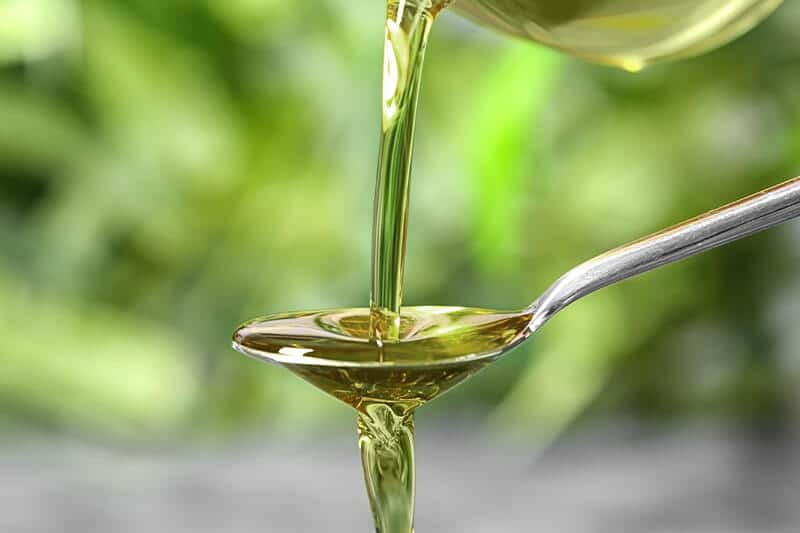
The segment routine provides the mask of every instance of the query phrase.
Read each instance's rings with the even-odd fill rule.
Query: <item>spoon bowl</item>
[[[233,347],[242,353],[260,360],[282,365],[334,396],[357,408],[365,402],[400,402],[410,408],[417,407],[443,393],[517,346],[569,304],[599,289],[653,269],[728,243],[800,216],[800,178],[795,178],[670,228],[602,254],[581,264],[564,274],[527,308],[515,312],[458,307],[406,307],[402,309],[398,339],[389,343],[370,336],[371,314],[368,308],[356,308],[276,314],[245,323],[233,334]]]
[[[396,342],[380,342],[370,337],[370,309],[360,308],[278,314],[254,320],[243,325],[234,334],[234,348],[247,355],[263,361],[277,363],[286,367],[321,389],[357,408],[366,400],[402,402],[415,408],[442,394],[525,340],[530,334],[532,311],[506,312],[470,308],[425,306],[403,308],[400,320],[400,336]]]

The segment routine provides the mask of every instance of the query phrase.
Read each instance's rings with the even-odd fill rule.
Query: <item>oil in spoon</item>
[[[405,307],[397,318],[396,340],[379,342],[372,335],[374,316],[370,309],[362,308],[274,315],[245,324],[235,333],[234,340],[238,350],[254,357],[279,363],[315,386],[356,409],[358,413],[357,424],[365,480],[377,531],[383,533],[410,533],[413,529],[414,503],[414,410],[473,375],[528,336],[532,312],[504,312],[457,307]]]
[[[528,336],[532,312],[504,312],[472,308],[427,306],[423,307],[404,307],[400,316],[397,341],[378,344],[370,336],[371,315],[369,309],[361,308],[279,314],[249,322],[237,330],[234,339],[240,350],[253,357],[279,363],[324,391],[358,410],[375,403],[390,403],[410,411],[437,397],[476,372]]]
[[[478,354],[489,344],[499,355],[501,344],[520,332],[490,312],[455,309],[417,308],[401,313],[402,287],[409,206],[409,192],[415,117],[424,56],[430,29],[437,14],[450,0],[388,0],[385,28],[380,150],[374,208],[372,255],[372,279],[370,308],[272,316],[243,326],[234,334],[234,346],[244,353],[277,361],[316,386],[358,410],[357,426],[366,486],[377,532],[384,533],[409,533],[413,531],[414,504],[414,409],[472,375],[487,363],[483,360],[460,356],[471,342]]]
[[[356,409],[358,434],[366,485],[377,531],[381,533],[412,533],[414,508],[414,410],[457,385],[524,340],[531,332],[532,311],[506,312],[455,307],[401,307],[415,115],[425,49],[433,20],[450,0],[389,0],[385,28],[381,139],[374,211],[370,308],[279,314],[248,322],[234,333],[234,347],[248,356],[279,363],[317,387]],[[706,0],[702,2],[649,0],[462,0],[465,11],[516,34],[518,22],[531,37],[576,54],[634,69],[634,59],[644,59],[643,37],[668,45],[673,55],[682,48],[687,54],[726,38],[726,33],[755,21],[758,6],[777,6],[780,0]],[[703,39],[687,39],[680,22],[690,16],[708,21]],[[743,8],[714,30],[709,23],[731,14],[732,7]],[[547,34],[536,33],[536,21],[543,22],[552,21]]]

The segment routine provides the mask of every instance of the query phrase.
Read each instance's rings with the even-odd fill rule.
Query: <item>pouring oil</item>
[[[379,533],[413,533],[414,499],[414,411],[472,375],[528,337],[532,311],[513,313],[456,307],[401,307],[415,115],[425,49],[434,18],[452,0],[389,0],[385,28],[380,151],[374,209],[372,248],[372,278],[370,307],[274,315],[246,323],[234,333],[234,347],[247,355],[281,364],[315,386],[356,409],[359,440],[365,479],[376,528]],[[513,34],[527,37],[586,58],[635,70],[654,60],[698,53],[745,31],[778,5],[781,0],[458,0],[457,8],[469,16]]]
[[[456,308],[414,308],[401,311],[402,287],[409,208],[408,204],[415,118],[423,61],[430,29],[436,15],[451,0],[389,0],[385,28],[381,113],[381,136],[374,209],[372,249],[372,279],[370,308],[274,316],[242,326],[234,335],[234,346],[244,353],[277,361],[319,388],[355,408],[364,476],[376,529],[380,533],[412,533],[414,512],[414,410],[478,371],[489,359],[465,356],[471,348],[478,355],[490,350],[502,353],[502,343],[524,339],[526,321],[485,311]]]

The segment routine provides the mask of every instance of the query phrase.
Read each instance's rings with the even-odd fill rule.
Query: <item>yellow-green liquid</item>
[[[398,341],[378,343],[370,336],[371,310],[360,308],[279,314],[249,322],[237,330],[233,340],[249,354],[258,357],[266,353],[269,360],[278,362],[326,392],[360,411],[374,403],[389,403],[406,411],[410,411],[437,397],[479,370],[510,347],[527,338],[531,313],[508,313],[474,308],[430,307],[403,307],[400,322]]]
[[[414,411],[480,370],[529,336],[530,312],[515,313],[455,307],[401,307],[415,115],[427,38],[434,18],[451,0],[389,0],[385,30],[381,138],[374,210],[372,253],[371,307],[273,315],[244,324],[234,335],[234,346],[243,353],[282,365],[325,392],[353,407],[357,412],[357,426],[365,480],[377,532],[384,533],[409,533],[413,531],[414,502]],[[654,60],[698,53],[719,44],[748,29],[779,4],[781,0],[458,0],[456,6],[462,13],[507,32],[527,37],[586,58],[635,70]]]
[[[414,511],[414,411],[479,371],[501,354],[528,337],[532,313],[511,313],[456,307],[405,307],[399,316],[396,341],[380,342],[372,335],[373,313],[366,308],[279,314],[249,322],[236,331],[234,340],[239,350],[252,356],[278,362],[307,381],[357,410],[358,432],[364,474],[377,531],[385,533],[407,533],[412,531]]]
[[[589,60],[609,64],[631,70],[637,70],[654,61],[684,57],[701,53],[729,41],[750,29],[780,5],[783,0],[458,0],[455,9],[475,20],[514,35],[531,39]]]

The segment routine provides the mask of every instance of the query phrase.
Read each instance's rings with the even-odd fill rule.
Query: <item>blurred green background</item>
[[[229,349],[230,334],[239,322],[274,311],[367,305],[371,206],[378,143],[382,2],[245,0],[0,0],[0,432],[49,430],[130,439],[227,438],[249,432],[351,432],[352,413],[283,370],[248,360]],[[505,39],[448,13],[441,17],[429,47],[418,128],[407,268],[406,303],[514,308],[527,304],[559,274],[585,258],[797,174],[800,160],[800,6],[790,1],[762,26],[718,52],[634,75],[584,64],[530,44]],[[597,293],[564,312],[531,342],[424,411],[423,417],[468,417],[488,429],[549,437],[575,424],[616,417],[660,424],[708,419],[754,426],[786,427],[798,421],[800,372],[800,228],[795,223]]]

